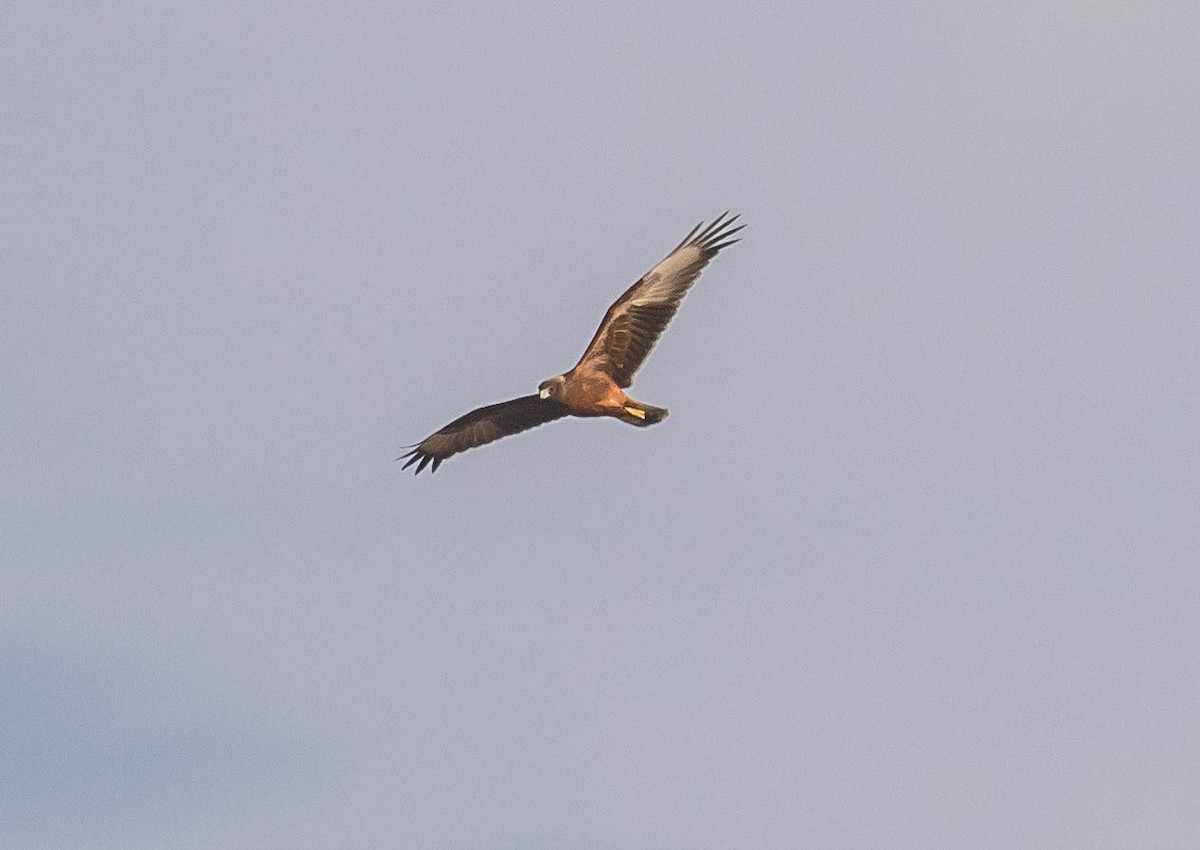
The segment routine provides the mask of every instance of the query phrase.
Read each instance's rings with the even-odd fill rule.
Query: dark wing
[[[546,423],[567,415],[570,409],[553,399],[543,399],[535,394],[479,408],[459,418],[432,434],[399,459],[408,458],[402,470],[417,462],[416,475],[432,461],[432,473],[446,459],[455,454]]]
[[[608,373],[621,389],[630,386],[632,378],[676,312],[684,296],[709,261],[723,248],[739,240],[729,238],[745,226],[731,227],[738,217],[724,213],[706,227],[702,221],[671,253],[624,293],[609,309],[591,342],[575,368],[583,366]]]

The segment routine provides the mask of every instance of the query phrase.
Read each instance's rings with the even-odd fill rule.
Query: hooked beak
[[[550,392],[548,388],[544,388],[539,391],[539,397],[544,400],[550,397]]]

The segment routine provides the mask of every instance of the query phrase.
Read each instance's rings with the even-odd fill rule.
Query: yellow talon
[[[645,411],[629,406],[625,406],[624,409],[625,411],[634,416],[644,420],[646,416]]]

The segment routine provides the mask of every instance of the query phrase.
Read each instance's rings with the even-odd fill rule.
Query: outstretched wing
[[[710,260],[723,248],[739,240],[730,238],[745,226],[731,227],[739,216],[728,217],[727,211],[706,227],[703,221],[664,259],[630,288],[610,307],[594,337],[575,368],[585,367],[606,373],[622,388],[626,388],[675,313],[684,296]]]
[[[552,399],[543,399],[535,394],[479,408],[459,418],[432,434],[399,459],[408,458],[402,470],[417,462],[416,475],[432,462],[431,472],[435,472],[443,461],[455,454],[546,423],[567,415],[569,411],[567,407]]]

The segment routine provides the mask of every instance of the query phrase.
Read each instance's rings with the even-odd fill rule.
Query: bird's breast
[[[559,398],[578,415],[603,415],[622,408],[626,400],[625,395],[609,376],[595,372],[576,373],[567,381]]]

